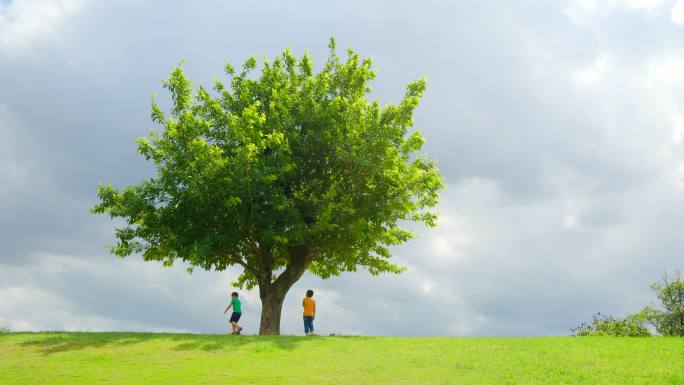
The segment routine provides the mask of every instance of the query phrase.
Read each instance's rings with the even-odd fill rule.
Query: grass
[[[0,384],[356,384],[592,384],[631,385],[684,384],[684,338],[545,337],[541,338],[405,338],[383,337],[272,337],[180,334],[112,333],[59,333],[0,333]]]

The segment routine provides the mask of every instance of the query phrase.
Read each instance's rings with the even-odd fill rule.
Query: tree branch
[[[230,257],[230,260],[238,264],[244,268],[247,271],[251,273],[256,276],[258,276],[258,271],[248,264],[236,253],[231,253],[227,255]]]
[[[304,246],[289,247],[290,257],[290,261],[284,270],[273,283],[273,285],[281,289],[289,289],[304,273],[313,261],[315,254],[314,249]]]

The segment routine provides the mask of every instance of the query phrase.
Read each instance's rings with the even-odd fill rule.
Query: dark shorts
[[[241,317],[241,313],[233,312],[230,318],[229,322],[232,323],[234,322],[237,323]]]

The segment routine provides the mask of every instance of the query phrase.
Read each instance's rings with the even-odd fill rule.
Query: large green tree
[[[279,334],[283,299],[290,288],[307,270],[323,279],[362,267],[374,275],[386,272],[399,273],[404,269],[391,262],[390,246],[402,244],[414,235],[401,226],[412,221],[435,227],[436,215],[430,209],[438,203],[438,191],[444,186],[434,161],[419,153],[425,138],[412,128],[412,115],[426,86],[423,79],[409,83],[403,100],[397,105],[368,101],[369,83],[377,75],[370,58],[362,59],[351,49],[343,60],[338,57],[332,38],[329,58],[320,71],[314,71],[312,57],[306,54],[296,59],[288,48],[272,62],[265,60],[258,77],[253,74],[258,62],[250,57],[239,72],[227,63],[228,86],[216,79],[213,93],[202,87],[195,88],[180,66],[163,82],[173,101],[167,114],[152,100],[152,120],[163,127],[138,140],[138,152],[156,165],[157,176],[122,190],[101,183],[98,194],[100,199],[93,212],[123,219],[125,224],[116,230],[117,241],[111,252],[122,257],[138,253],[147,261],[162,261],[167,266],[180,259],[193,268],[223,270],[235,264],[243,268],[234,285],[244,288],[258,287],[262,304],[260,334]]]

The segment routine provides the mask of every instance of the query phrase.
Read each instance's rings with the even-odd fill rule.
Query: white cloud
[[[671,11],[671,21],[676,24],[681,26],[684,25],[684,0],[678,0],[676,4],[673,7]]]
[[[591,65],[583,68],[578,71],[573,75],[573,79],[575,83],[582,86],[593,85],[601,81],[605,74],[608,66],[608,61],[606,53],[601,53],[595,60]]]
[[[10,287],[0,288],[0,323],[15,331],[57,330],[74,331],[153,331],[176,332],[188,332],[187,329],[171,328],[161,324],[153,325],[113,319],[96,315],[75,315],[72,306],[57,294],[34,287],[12,286]]]
[[[576,227],[578,223],[578,218],[576,214],[574,213],[566,213],[563,217],[563,224],[566,229],[571,229]]]
[[[657,85],[667,87],[674,87],[682,85],[684,82],[684,55],[672,55],[655,57],[650,60],[645,76],[648,81],[652,82],[656,82]]]
[[[162,331],[175,332],[195,330],[198,316],[197,309],[210,309],[211,320],[201,320],[215,331],[220,330],[223,322],[222,311],[229,288],[225,273],[213,273],[201,271],[189,275],[182,264],[167,269],[156,263],[148,263],[132,258],[121,260],[112,256],[83,259],[75,257],[45,254],[40,257],[28,273],[21,265],[2,265],[0,272],[0,322],[14,330],[87,330],[91,331],[114,330]],[[130,311],[170,314],[178,312],[172,320],[161,317],[143,317],[137,320],[126,319],[121,313]],[[251,311],[258,301],[253,292],[242,292],[244,306]],[[72,285],[76,282],[84,286],[75,291]],[[136,283],[130,284],[125,281],[133,276]],[[154,302],[144,299],[150,295],[154,297]],[[183,319],[196,319],[184,325]]]
[[[582,14],[586,16],[589,15],[594,15],[603,13],[613,8],[618,4],[619,4],[619,0],[572,0],[570,4],[566,10],[566,12],[571,12],[573,15],[578,16]]]
[[[675,118],[674,127],[672,131],[672,140],[674,144],[681,144],[684,139],[684,116],[677,116],[679,117]]]
[[[684,192],[684,164],[682,164],[676,169],[674,179],[676,189],[681,192]]]
[[[562,11],[574,22],[581,25],[589,25],[597,21],[610,17],[620,7],[625,6],[629,9],[638,12],[643,12],[650,14],[666,3],[666,0],[572,0]]]
[[[464,248],[471,242],[471,238],[454,227],[444,227],[439,230],[436,235],[430,236],[429,235],[432,248],[432,254],[438,258],[449,259],[454,260],[464,258],[466,254]]]
[[[55,32],[65,21],[69,15],[81,9],[86,0],[13,0],[7,5],[0,5],[0,52],[9,53],[24,53],[37,41],[54,36]]]
[[[630,8],[637,10],[641,10],[643,11],[650,12],[664,4],[664,0],[625,0],[626,5]]]
[[[427,281],[423,283],[422,288],[423,293],[428,295],[432,293],[433,285],[433,283],[431,282]]]

